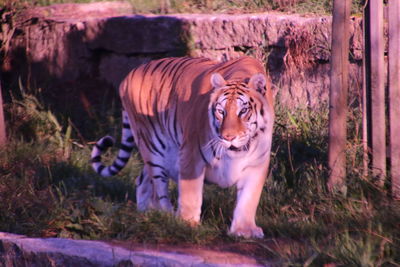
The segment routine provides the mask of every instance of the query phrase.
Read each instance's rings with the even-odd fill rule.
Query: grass
[[[0,153],[0,230],[32,236],[65,237],[84,239],[126,240],[137,243],[176,244],[198,245],[210,247],[226,244],[233,244],[236,250],[249,254],[243,247],[251,246],[251,251],[261,258],[278,261],[280,265],[290,266],[305,265],[318,266],[331,263],[347,266],[395,266],[400,260],[399,237],[400,203],[391,199],[385,190],[375,186],[373,182],[361,176],[358,127],[359,121],[357,108],[352,109],[349,126],[349,140],[348,191],[347,196],[330,194],[326,191],[327,117],[326,107],[318,112],[306,109],[291,111],[277,108],[277,117],[273,146],[272,174],[265,186],[259,208],[257,220],[267,236],[261,240],[246,240],[233,238],[227,235],[235,199],[235,189],[224,190],[212,185],[205,186],[202,225],[196,228],[191,228],[173,216],[155,211],[136,213],[134,177],[138,174],[142,164],[136,152],[119,177],[101,178],[92,171],[89,165],[90,145],[81,142],[77,132],[66,119],[59,119],[61,114],[53,114],[32,95],[21,94],[5,106],[10,143]],[[176,186],[171,185],[172,197],[176,204]],[[115,125],[119,127],[120,117],[114,117]],[[104,133],[99,123],[97,130],[100,136]],[[112,151],[107,157],[112,158]]]

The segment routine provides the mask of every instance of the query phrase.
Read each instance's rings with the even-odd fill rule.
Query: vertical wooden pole
[[[399,138],[400,130],[400,0],[390,0],[388,4],[389,40],[388,52],[389,72],[389,112],[390,134],[390,165],[392,184],[392,195],[396,198],[400,198],[400,136]]]
[[[363,151],[363,176],[366,177],[369,175],[369,158],[370,154],[368,150],[370,146],[371,148],[370,137],[371,133],[370,128],[371,121],[370,94],[370,75],[369,77],[371,61],[370,60],[370,54],[371,54],[369,38],[370,19],[369,15],[369,1],[367,0],[363,10],[363,84],[362,91],[363,89],[362,98],[362,129]]]
[[[328,161],[330,172],[328,183],[328,189],[331,191],[339,191],[346,194],[346,183],[345,179],[346,175],[346,133],[347,129],[346,125],[347,113],[348,77],[349,37],[349,26],[350,18],[351,0],[334,0],[333,5],[332,38],[331,70],[330,77],[331,84],[330,89],[329,112],[329,142]]]
[[[2,93],[1,78],[0,81],[0,147],[6,144],[6,136],[5,123],[3,111],[3,104]]]
[[[371,115],[372,123],[371,127],[372,149],[372,174],[378,178],[378,184],[382,186],[384,185],[386,173],[386,159],[385,116],[385,87],[384,43],[383,30],[384,32],[383,17],[383,0],[370,0],[370,6],[369,10],[370,14],[370,29],[369,29],[371,57],[370,75],[371,79]]]

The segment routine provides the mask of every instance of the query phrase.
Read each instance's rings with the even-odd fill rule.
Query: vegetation
[[[264,189],[258,213],[258,223],[263,227],[266,237],[261,240],[245,240],[233,238],[226,234],[231,219],[235,193],[234,189],[224,190],[212,185],[205,185],[202,225],[193,229],[173,216],[155,211],[138,213],[135,206],[135,186],[133,178],[138,174],[142,164],[136,152],[120,176],[109,178],[101,178],[92,171],[89,164],[91,142],[82,141],[83,130],[78,134],[69,120],[51,112],[32,95],[21,93],[4,106],[10,142],[0,153],[0,231],[4,231],[35,236],[81,238],[85,239],[128,240],[135,243],[182,244],[212,247],[225,244],[236,244],[236,250],[248,253],[250,246],[252,252],[262,259],[277,259],[281,265],[321,265],[327,263],[366,266],[393,265],[400,260],[399,239],[400,203],[392,200],[385,192],[361,174],[359,126],[359,109],[354,108],[349,124],[348,161],[348,196],[330,194],[326,191],[327,117],[326,108],[319,112],[303,109],[293,112],[278,108],[273,148],[272,172]],[[120,118],[116,115],[113,122],[116,129],[120,127]],[[176,187],[171,183],[172,197],[176,204]],[[97,125],[98,138],[105,133],[101,125]]]
[[[131,4],[136,13],[142,13],[207,13],[211,12],[224,13],[262,12],[269,11],[279,11],[293,13],[305,13],[330,14],[332,10],[332,0],[252,0],[248,1],[236,0],[232,0],[228,1],[224,0],[124,0]],[[107,1],[117,1],[115,0],[36,0],[32,1],[28,0],[0,0],[0,8],[3,4],[17,3],[24,4],[47,5],[61,3],[83,3]],[[355,14],[360,13],[365,0],[353,0],[353,5],[352,9]]]

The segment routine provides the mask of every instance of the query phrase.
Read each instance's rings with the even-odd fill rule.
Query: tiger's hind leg
[[[166,172],[162,166],[152,163],[154,164],[145,164],[145,165],[141,173],[136,179],[136,191],[137,209],[140,211],[145,211],[151,209],[164,210],[162,211],[173,212],[173,207],[169,198],[168,183],[169,179]]]
[[[145,211],[147,210],[157,208],[154,206],[153,199],[153,185],[148,173],[146,166],[145,165],[140,174],[136,179],[136,197],[137,209],[140,211]]]
[[[149,177],[151,180],[153,190],[152,201],[152,205],[157,209],[164,211],[171,212],[173,211],[173,207],[170,201],[169,194],[169,187],[168,189],[169,182],[169,178],[167,169],[162,165],[156,163],[152,161],[146,161],[146,165],[149,171]]]

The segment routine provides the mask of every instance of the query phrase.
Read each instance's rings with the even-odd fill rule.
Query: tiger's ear
[[[213,88],[218,88],[222,87],[226,85],[226,81],[225,80],[219,73],[212,73],[210,80],[211,84]]]
[[[266,86],[267,82],[265,75],[261,73],[256,73],[258,74],[254,74],[250,79],[248,83],[249,87],[249,88],[253,89],[257,91],[263,95],[265,95],[266,90]]]

